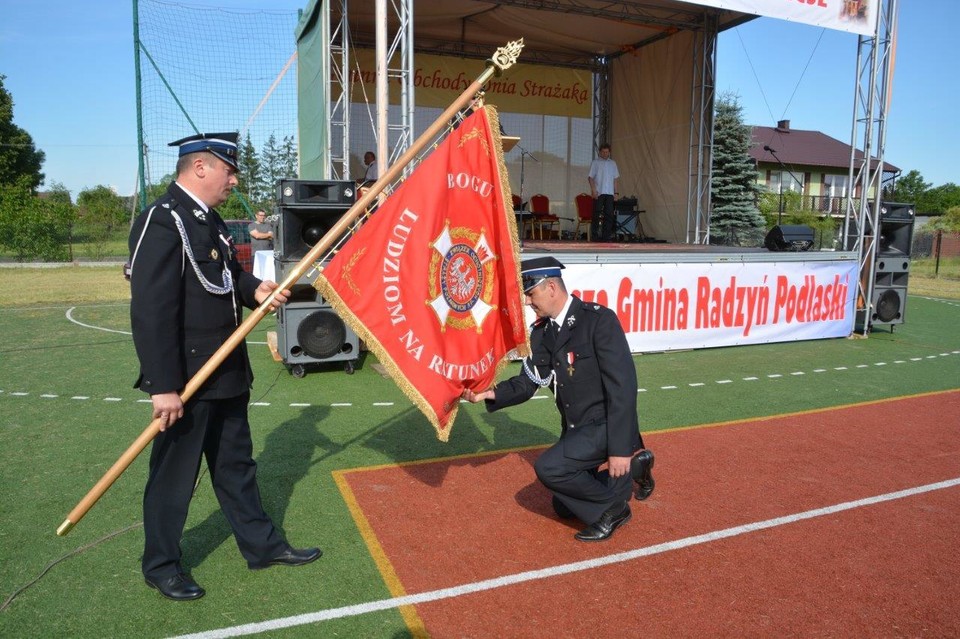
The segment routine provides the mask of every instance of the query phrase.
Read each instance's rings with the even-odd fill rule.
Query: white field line
[[[216,639],[254,634],[331,620],[352,617],[375,612],[458,597],[528,582],[536,581],[621,563],[759,531],[792,524],[798,522],[914,496],[929,492],[960,486],[960,477],[907,489],[742,525],[597,558],[512,574],[453,587],[313,612],[261,622],[246,624],[180,636],[175,639]]]

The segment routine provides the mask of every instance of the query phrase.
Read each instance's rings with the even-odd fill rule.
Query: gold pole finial
[[[517,60],[524,46],[523,38],[508,43],[503,47],[498,48],[492,57],[489,62],[496,67],[496,72],[498,76],[505,70],[512,66]]]

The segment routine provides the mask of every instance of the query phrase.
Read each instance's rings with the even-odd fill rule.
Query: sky
[[[122,195],[133,194],[137,174],[132,2],[128,0],[101,0],[97,2],[0,0],[0,73],[14,101],[14,123],[30,133],[36,146],[47,154],[43,169],[47,187],[55,181],[64,184],[75,198],[82,189],[109,185]],[[717,95],[732,94],[740,101],[747,125],[775,126],[778,120],[789,119],[793,129],[819,130],[848,144],[851,140],[857,79],[857,35],[762,17],[720,34],[717,52]],[[932,185],[960,182],[960,164],[951,157],[960,140],[960,119],[951,115],[960,103],[960,56],[949,53],[956,25],[960,23],[960,3],[955,0],[901,0],[892,101],[887,116],[885,159],[905,172],[916,170]],[[294,10],[304,8],[308,0],[188,0],[181,4],[246,9]]]

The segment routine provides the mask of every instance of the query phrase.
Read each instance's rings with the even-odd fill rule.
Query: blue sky
[[[137,168],[131,1],[119,0],[97,2],[0,0],[0,74],[7,75],[4,85],[14,96],[14,123],[27,130],[46,155],[44,170],[48,182],[62,182],[75,196],[83,189],[105,183],[125,195],[133,192]],[[773,126],[779,119],[789,119],[793,128],[819,130],[844,142],[850,142],[856,74],[857,35],[762,18],[721,34],[718,49],[717,91],[738,95],[748,124]],[[955,78],[960,74],[960,56],[948,53],[956,25],[960,23],[960,3],[953,0],[901,1],[892,103],[889,114],[885,158],[905,172],[915,168],[931,184],[960,183],[960,168],[951,156],[960,138],[960,120],[953,115],[960,97]],[[190,0],[182,4],[281,10],[304,8],[307,0]]]

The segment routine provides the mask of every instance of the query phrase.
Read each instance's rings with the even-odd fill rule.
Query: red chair
[[[555,226],[559,227],[559,217],[550,213],[550,207],[549,198],[542,194],[535,194],[530,200],[531,210],[536,227],[539,231],[540,239],[543,239],[544,226],[548,226],[551,230]]]
[[[577,212],[577,224],[574,236],[579,237],[582,227],[586,226],[586,235],[587,241],[591,241],[591,228],[594,211],[595,202],[589,194],[582,193],[576,196],[575,200]]]

